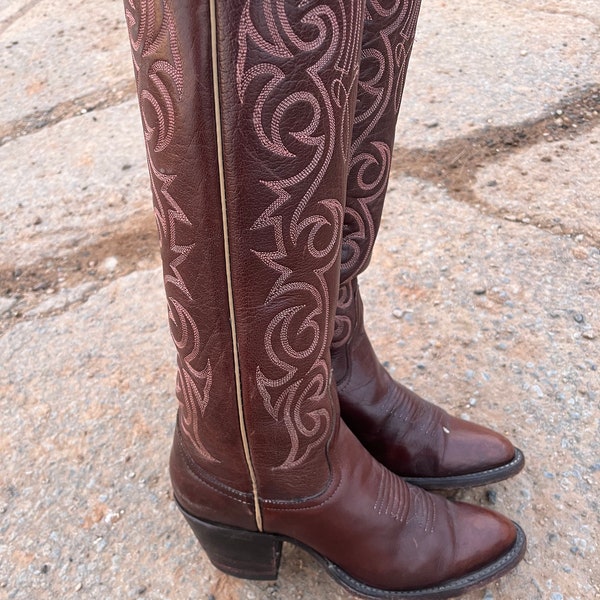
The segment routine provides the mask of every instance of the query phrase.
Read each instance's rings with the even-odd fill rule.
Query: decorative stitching
[[[178,351],[178,367],[176,394],[181,406],[181,424],[183,432],[200,455],[209,462],[219,462],[207,451],[200,438],[200,423],[210,399],[212,372],[211,361],[200,356],[202,347],[199,330],[184,304],[176,299],[175,293],[180,292],[187,303],[193,304],[194,300],[179,270],[194,248],[195,244],[181,244],[179,240],[185,229],[193,225],[171,193],[177,174],[164,172],[156,163],[156,159],[168,148],[174,139],[176,124],[176,107],[183,97],[185,83],[182,58],[178,42],[174,16],[169,0],[127,0],[125,8],[141,112],[159,241],[167,267],[164,277],[171,334]]]
[[[350,164],[342,246],[341,282],[342,286],[363,271],[370,258],[378,226],[375,221],[379,219],[388,182],[391,163],[391,153],[394,135],[394,122],[398,112],[403,91],[408,61],[413,43],[420,4],[420,0],[397,0],[388,9],[377,0],[367,0],[365,27],[359,81],[358,103],[353,126]],[[347,342],[350,336],[340,322],[337,328],[338,334],[345,333],[343,337],[335,338],[336,347]],[[341,296],[336,313],[342,321],[345,309]],[[381,123],[384,119],[389,126],[383,128]]]
[[[350,138],[351,94],[358,77],[357,58],[360,41],[362,11],[351,2],[301,3],[294,9],[305,9],[301,16],[291,20],[288,15],[289,7],[284,0],[265,0],[259,3],[246,0],[240,22],[236,71],[237,91],[240,102],[251,110],[254,133],[261,146],[277,158],[277,164],[285,164],[285,174],[259,180],[267,195],[274,198],[254,223],[251,229],[270,229],[273,241],[272,250],[254,250],[254,254],[269,269],[277,274],[277,280],[266,295],[265,306],[285,303],[288,308],[275,314],[266,328],[264,343],[268,362],[256,367],[256,383],[265,408],[271,417],[285,426],[290,440],[288,455],[275,469],[287,470],[303,464],[315,448],[322,446],[332,428],[332,417],[325,405],[328,383],[327,355],[330,341],[331,302],[327,278],[336,265],[340,241],[343,204],[341,198],[323,198],[319,192],[328,175],[335,152],[348,153]],[[304,121],[297,130],[289,130],[289,114],[303,114]],[[288,266],[305,264],[307,255],[313,268],[309,271]],[[298,154],[297,143],[304,145],[305,151]],[[305,71],[298,76],[300,66]]]

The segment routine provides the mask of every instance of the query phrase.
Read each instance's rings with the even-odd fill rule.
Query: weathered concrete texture
[[[116,225],[140,210],[148,211],[150,193],[144,153],[143,140],[137,100],[63,121],[55,126],[9,142],[0,148],[0,159],[3,169],[3,176],[0,182],[0,263],[21,267],[44,258],[56,255],[57,251],[69,251],[91,237],[114,231]]]
[[[600,246],[600,190],[598,174],[600,170],[600,136],[596,130],[577,139],[537,145],[525,151],[512,154],[505,159],[479,171],[476,192],[481,200],[503,213],[504,218],[533,223],[558,233],[567,233],[582,236],[577,240],[583,242],[583,235],[596,247]],[[581,258],[588,253],[587,245],[583,244],[573,249],[574,256]],[[544,162],[544,168],[539,167]]]
[[[579,18],[584,17],[597,26],[600,26],[600,12],[596,0],[538,0],[533,8],[537,11],[546,12],[552,14],[570,16],[574,16]],[[507,7],[514,6],[524,8],[532,8],[529,0],[502,0]]]
[[[464,136],[485,125],[511,125],[538,117],[572,91],[597,82],[600,69],[600,9],[597,3],[583,11],[566,15],[539,8],[538,3],[493,1],[456,3],[443,0],[430,0],[424,4],[409,74],[402,115],[397,127],[397,143],[410,147],[431,147],[449,137]],[[593,14],[597,22],[589,20]]]
[[[0,123],[19,121],[32,113],[48,111],[60,103],[72,103],[76,98],[97,92],[108,94],[114,86],[125,86],[131,88],[131,61],[129,53],[122,0],[104,0],[100,2],[73,0],[41,0],[37,2],[11,2],[2,20],[10,25],[3,29],[0,22],[0,70],[3,84],[0,88]]]
[[[454,496],[494,508],[521,522],[529,536],[529,552],[518,569],[487,589],[467,594],[466,600],[585,600],[600,597],[598,476],[600,472],[600,242],[598,161],[600,6],[596,0],[471,0],[467,3],[425,2],[398,131],[396,160],[380,237],[371,266],[361,279],[368,328],[378,352],[394,375],[453,412],[504,431],[527,453],[526,471],[510,481]],[[121,1],[5,0],[0,7],[0,249],[0,432],[0,599],[125,598],[228,600],[340,600],[350,598],[302,551],[286,546],[278,582],[254,583],[221,576],[209,563],[173,504],[166,466],[174,417],[174,354],[168,330],[139,118],[135,104]]]

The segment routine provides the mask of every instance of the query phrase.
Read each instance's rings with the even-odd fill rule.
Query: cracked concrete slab
[[[0,8],[0,34],[11,25],[42,0],[6,0]]]
[[[43,0],[32,4],[31,8],[9,23],[4,31],[0,30],[0,71],[3,83],[0,89],[0,124],[22,120],[35,111],[47,111],[56,105],[80,96],[113,88],[131,80],[131,62],[121,0],[104,0],[100,2],[72,0]],[[14,7],[28,6],[20,3]]]
[[[3,177],[0,183],[0,264],[22,267],[42,258],[55,257],[58,251],[67,252],[93,237],[111,234],[117,224],[141,210],[147,212],[150,196],[139,113],[136,100],[123,104],[83,115],[30,135],[16,139],[0,148],[0,161],[3,166]]]
[[[539,12],[546,12],[552,14],[561,14],[571,16],[587,18],[596,25],[600,27],[600,12],[598,4],[595,0],[540,0],[533,6],[526,0],[502,0],[507,7],[513,6],[523,8],[529,8]]]
[[[505,159],[479,171],[475,192],[484,202],[502,212],[504,218],[534,223],[551,231],[580,236],[581,247],[572,251],[578,255],[587,253],[585,237],[595,246],[600,248],[600,188],[598,176],[600,172],[600,136],[596,130],[580,138],[537,145],[525,151],[512,154]]]
[[[573,15],[537,11],[537,3],[526,2],[512,3],[492,1],[480,3],[448,3],[443,0],[433,0],[424,3],[403,105],[403,118],[399,121],[396,132],[397,144],[411,148],[431,147],[449,137],[465,136],[486,125],[496,126],[509,125],[540,117],[550,111],[551,107],[575,88],[598,83],[600,68],[600,5],[594,2],[590,9],[597,19],[594,24],[584,12]]]

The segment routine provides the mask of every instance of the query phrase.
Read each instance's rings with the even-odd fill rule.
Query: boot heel
[[[282,541],[276,537],[268,534],[248,531],[201,520],[191,515],[179,507],[207,555],[214,566],[225,573],[239,578],[257,580],[277,580],[281,555]]]

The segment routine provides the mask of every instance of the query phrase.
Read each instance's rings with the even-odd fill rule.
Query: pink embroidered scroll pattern
[[[176,391],[181,408],[180,426],[199,454],[209,461],[216,461],[200,441],[199,425],[209,400],[212,377],[210,359],[198,368],[201,345],[200,334],[192,317],[182,302],[178,301],[174,295],[177,291],[185,302],[194,302],[179,269],[193,249],[194,244],[182,244],[177,241],[185,229],[193,225],[170,192],[178,176],[159,167],[162,153],[169,148],[176,134],[176,104],[181,101],[184,87],[183,66],[177,39],[173,13],[168,0],[126,0],[125,11],[129,32],[147,153],[147,158],[154,203],[154,210],[161,247],[168,266],[165,270],[164,279],[167,296],[171,334],[178,351],[178,368]]]
[[[354,291],[352,286],[352,282],[346,282],[340,285],[336,311],[334,329],[334,333],[331,346],[334,350],[346,344],[350,338],[353,330],[353,321],[354,313],[353,309],[354,303]]]
[[[238,35],[237,82],[240,103],[252,111],[254,132],[260,144],[273,158],[268,162],[281,167],[274,177],[272,169],[260,181],[266,196],[274,199],[255,222],[252,229],[272,232],[273,250],[255,250],[255,254],[278,278],[265,299],[266,308],[272,306],[275,313],[263,337],[269,363],[257,366],[256,380],[265,408],[273,419],[284,424],[290,439],[289,453],[277,469],[289,469],[305,462],[314,448],[322,444],[331,432],[331,410],[328,399],[329,371],[327,360],[332,307],[329,291],[332,269],[336,263],[341,234],[342,204],[340,197],[328,197],[321,187],[342,151],[346,159],[350,140],[351,98],[358,75],[357,58],[362,26],[362,11],[356,2],[298,2],[294,19],[289,18],[290,4],[280,0],[248,1],[245,5]],[[278,304],[288,307],[281,311],[276,309]],[[312,269],[306,269],[307,257]]]
[[[367,12],[361,57],[357,109],[353,124],[351,154],[343,232],[340,289],[335,319],[335,333],[331,347],[338,348],[348,343],[353,330],[353,293],[351,282],[367,265],[371,255],[377,228],[375,221],[379,219],[387,186],[390,171],[395,122],[400,106],[408,61],[414,37],[420,0],[395,0],[388,2],[388,8],[380,0],[367,0]]]
[[[414,37],[419,8],[419,0],[394,0],[387,9],[380,0],[368,0],[359,84],[359,100],[354,121],[348,189],[348,200],[345,214],[341,281],[345,282],[359,274],[366,265],[370,257],[376,231],[373,216],[373,210],[381,210],[390,171],[394,127],[403,91],[407,65]]]

